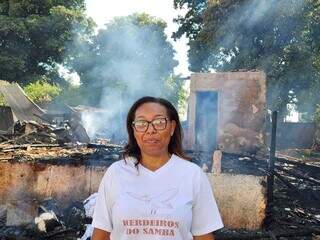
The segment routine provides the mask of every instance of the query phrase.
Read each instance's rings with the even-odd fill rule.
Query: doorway
[[[195,114],[196,112],[195,125],[195,150],[213,153],[216,148],[217,142],[217,132],[218,110],[218,91],[200,91],[196,93],[196,109]]]

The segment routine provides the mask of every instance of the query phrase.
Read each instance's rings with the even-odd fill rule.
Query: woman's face
[[[177,123],[173,120],[171,121],[168,116],[166,108],[160,104],[156,103],[145,103],[138,107],[135,113],[134,123],[135,127],[133,127],[134,131],[134,135],[142,154],[145,154],[151,156],[163,156],[168,155],[168,146],[172,135],[174,131]]]

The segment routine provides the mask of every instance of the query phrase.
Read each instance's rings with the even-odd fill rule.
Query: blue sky
[[[126,16],[136,12],[145,12],[151,15],[162,19],[167,22],[166,32],[168,39],[173,45],[176,51],[175,59],[179,61],[179,65],[175,69],[175,74],[181,74],[186,77],[190,75],[190,72],[188,71],[187,54],[188,47],[187,46],[187,38],[182,38],[175,42],[170,38],[171,34],[176,30],[178,26],[173,22],[173,18],[177,16],[179,12],[173,8],[173,0],[118,0],[114,1],[108,0],[86,0],[87,10],[88,16],[92,17],[97,24],[99,28],[102,28],[104,25],[106,23],[116,16]]]

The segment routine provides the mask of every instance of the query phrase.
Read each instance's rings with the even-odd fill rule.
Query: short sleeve
[[[102,180],[99,187],[98,194],[94,211],[92,225],[95,229],[96,228],[109,232],[113,229],[112,223],[111,210],[111,200],[110,196],[111,192],[111,188],[112,178],[111,169],[109,168],[102,179]]]
[[[222,220],[212,191],[211,186],[207,177],[203,171],[200,168],[200,173],[197,181],[195,181],[197,185],[196,188],[192,213],[193,214],[192,219],[191,232],[194,236],[198,236],[206,234],[222,228],[223,226]]]

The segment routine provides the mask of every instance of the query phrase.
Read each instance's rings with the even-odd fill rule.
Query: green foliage
[[[86,105],[88,104],[87,99],[88,94],[89,94],[86,89],[79,86],[74,86],[70,85],[62,89],[61,93],[58,97],[57,100],[60,102],[62,102],[71,106]]]
[[[0,95],[0,106],[6,106],[6,103],[3,95],[1,93]]]
[[[278,111],[285,116],[288,103],[295,103],[299,111],[306,112],[310,115],[314,112],[316,103],[320,101],[319,89],[320,75],[320,0],[290,0],[286,1],[270,0],[212,0],[206,5],[203,1],[175,0],[176,7],[188,7],[188,13],[179,19],[180,27],[176,34],[176,38],[186,33],[190,40],[190,48],[189,52],[190,70],[195,71],[208,71],[212,69],[220,71],[226,71],[242,69],[259,69],[265,71],[267,75],[267,97],[269,108]]]
[[[37,82],[31,83],[24,87],[24,90],[28,97],[32,100],[37,103],[44,103],[49,102],[51,101],[61,93],[62,89],[56,84],[51,84],[49,83],[45,80],[38,80]]]
[[[206,0],[174,0],[174,7],[177,9],[187,9],[187,13],[183,16],[179,16],[175,19],[174,20],[179,26],[177,32],[173,33],[173,39],[177,39],[181,37],[185,34],[190,39],[194,39],[202,28],[203,26],[203,16],[208,6],[208,1]]]
[[[85,43],[78,46],[82,49],[79,54],[73,61],[73,67],[81,77],[82,87],[89,90],[89,102],[94,105],[99,104],[103,95],[109,95],[114,93],[118,93],[122,96],[126,95],[126,100],[134,99],[138,96],[149,94],[159,96],[163,96],[167,93],[166,80],[173,73],[173,69],[178,63],[173,59],[174,51],[172,45],[168,42],[164,31],[166,24],[161,20],[150,16],[146,14],[135,14],[125,17],[117,17],[105,26],[106,28],[99,31],[94,41]]]
[[[23,0],[19,1],[3,0],[0,5],[0,78],[11,82],[15,81],[23,85],[51,72],[54,77],[49,80],[53,82],[61,82],[63,81],[59,76],[55,67],[56,63],[67,64],[69,59],[73,57],[74,52],[69,49],[75,44],[75,40],[80,35],[84,38],[93,34],[93,28],[94,24],[92,20],[87,18],[85,14],[85,4],[84,0],[74,0],[70,1],[62,0],[45,0],[41,1],[31,0]]]

